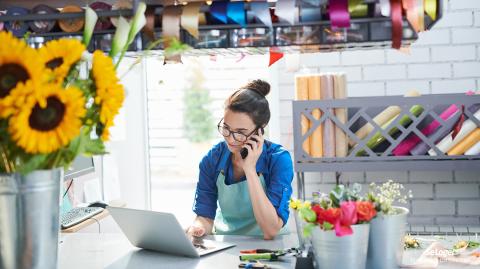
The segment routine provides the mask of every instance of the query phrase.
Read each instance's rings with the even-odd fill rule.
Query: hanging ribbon
[[[329,3],[329,13],[331,24],[333,28],[348,27],[346,28],[350,27],[350,15],[348,9],[348,0],[330,0]]]
[[[271,48],[269,48],[269,67],[279,60],[285,55],[277,49]]]
[[[381,15],[385,17],[389,17],[391,13],[390,8],[390,0],[380,0],[380,3]]]
[[[430,17],[433,21],[435,21],[437,17],[437,0],[424,0],[424,7],[425,11]]]
[[[250,7],[255,17],[261,21],[262,23],[271,28],[272,28],[272,20],[270,14],[269,6],[268,2],[250,2]]]
[[[199,33],[198,29],[199,25],[199,11],[202,4],[201,2],[192,2],[184,6],[183,9],[181,17],[181,24],[182,28],[183,28],[195,38],[198,39],[199,37]]]
[[[293,25],[295,22],[296,9],[295,5],[295,1],[289,0],[278,0],[275,7],[275,15],[282,19],[286,20],[289,24]]]
[[[403,28],[402,25],[402,7],[401,0],[390,0],[391,11],[392,29],[392,48],[398,49],[401,47],[402,33]]]
[[[237,23],[243,28],[246,26],[246,19],[245,14],[244,3],[243,1],[241,2],[229,2],[227,5],[227,17],[231,19],[233,21]]]
[[[172,39],[180,39],[180,18],[182,11],[180,6],[167,6],[163,8],[162,21],[162,26],[164,42],[164,48],[167,49],[170,45]],[[169,55],[165,54],[164,64],[168,62],[172,62],[176,63],[181,62],[181,55],[178,54],[174,55]]]
[[[210,7],[210,14],[216,19],[225,24],[227,24],[228,21],[227,16],[227,8],[228,2],[224,1],[213,1],[213,2]]]

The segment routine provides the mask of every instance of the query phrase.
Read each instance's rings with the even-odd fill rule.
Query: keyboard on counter
[[[88,219],[102,212],[104,209],[100,207],[76,207],[78,208],[73,208],[69,211],[63,214],[61,214],[61,221],[60,219],[61,227],[62,229],[66,229],[71,227]]]

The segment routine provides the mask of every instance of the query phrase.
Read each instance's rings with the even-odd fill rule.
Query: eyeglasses
[[[235,141],[243,143],[243,142],[247,141],[248,137],[255,133],[258,129],[259,128],[254,128],[256,129],[251,132],[252,133],[246,134],[240,132],[232,131],[227,127],[222,124],[223,118],[222,118],[217,125],[219,133],[223,136],[225,137],[229,137],[231,134],[233,137],[233,138]]]

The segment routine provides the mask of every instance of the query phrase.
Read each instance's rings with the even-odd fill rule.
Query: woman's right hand
[[[197,237],[201,237],[201,236],[205,235],[205,228],[201,227],[194,226],[190,226],[187,231],[187,234],[191,236]]]

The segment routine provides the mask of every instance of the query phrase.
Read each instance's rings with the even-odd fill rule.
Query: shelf
[[[293,101],[294,150],[295,172],[313,172],[367,171],[436,170],[480,170],[480,155],[462,155],[450,156],[442,153],[434,144],[442,137],[427,137],[420,131],[433,120],[440,122],[439,129],[446,128],[439,115],[447,107],[453,104],[465,107],[464,113],[465,121],[471,119],[480,129],[480,121],[473,117],[473,113],[467,109],[475,104],[480,105],[480,95],[445,94],[414,97],[391,96],[371,97],[361,97],[332,100],[306,101]],[[350,147],[349,153],[346,157],[323,158],[313,158],[304,151],[301,145],[315,129],[326,121],[330,120],[346,134],[349,139],[355,140],[358,145],[354,148]],[[418,136],[420,140],[430,146],[435,146],[436,156],[425,155],[415,156],[395,156],[391,153],[400,143],[412,133]],[[401,110],[400,114],[387,130],[383,129],[374,122],[372,118],[388,106],[399,106]],[[386,137],[384,144],[379,146],[372,150],[367,147],[367,141],[380,131],[382,136]],[[374,128],[365,139],[359,139],[353,134],[366,123],[370,123]],[[342,124],[331,110],[345,107],[348,111],[348,121]],[[313,125],[303,137],[300,120],[302,115],[307,117]],[[415,105],[419,105],[424,108],[423,112],[416,117],[408,110]],[[401,126],[398,120],[406,115],[412,120],[408,126]],[[322,117],[317,120],[310,113],[319,108],[322,112]],[[396,127],[400,130],[394,135],[387,133],[392,127]],[[359,151],[364,151],[366,156],[356,156]]]

